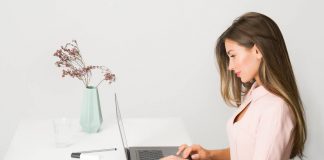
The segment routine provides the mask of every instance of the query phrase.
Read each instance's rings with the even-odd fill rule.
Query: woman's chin
[[[251,81],[251,80],[243,78],[244,77],[238,77],[240,78],[242,83],[246,83]]]

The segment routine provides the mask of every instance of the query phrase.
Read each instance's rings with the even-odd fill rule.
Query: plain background
[[[0,95],[0,160],[6,152],[19,121],[29,117],[38,118],[49,118],[59,116],[77,116],[81,105],[83,86],[80,80],[69,78],[61,78],[61,70],[53,64],[58,59],[52,55],[60,46],[74,39],[78,40],[81,53],[88,64],[106,66],[113,70],[117,77],[117,81],[112,86],[105,83],[100,85],[99,90],[109,90],[118,93],[120,103],[124,117],[172,117],[177,116],[183,118],[186,127],[194,143],[200,144],[208,148],[222,148],[227,146],[227,137],[225,129],[225,123],[234,112],[234,108],[226,106],[220,95],[220,82],[214,54],[215,43],[219,35],[228,27],[234,19],[246,12],[253,11],[264,13],[277,22],[284,36],[288,49],[296,78],[305,107],[309,132],[305,153],[310,160],[321,159],[324,140],[324,118],[323,87],[322,83],[323,78],[324,58],[322,49],[324,36],[323,9],[323,1],[300,1],[296,0],[282,1],[268,1],[252,0],[248,1],[184,0],[98,0],[94,1],[76,0],[28,0],[0,0],[0,82],[1,86]],[[101,98],[111,98],[101,94]]]

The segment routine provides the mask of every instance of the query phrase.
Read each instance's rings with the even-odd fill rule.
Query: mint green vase
[[[102,122],[103,121],[102,116],[100,104],[99,96],[97,87],[88,86],[84,91],[84,97],[82,106],[81,110],[80,123],[81,126],[83,131],[89,133],[94,133],[99,132]]]

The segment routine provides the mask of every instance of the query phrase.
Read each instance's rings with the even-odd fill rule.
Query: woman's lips
[[[240,77],[240,73],[242,72],[238,72],[236,73],[237,77]]]

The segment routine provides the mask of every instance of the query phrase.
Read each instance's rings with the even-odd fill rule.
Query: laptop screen
[[[116,114],[118,125],[119,130],[121,137],[125,153],[127,157],[127,159],[130,159],[129,155],[127,150],[128,148],[126,137],[126,136],[123,124],[121,115],[119,107],[116,92],[115,95],[115,100]]]

